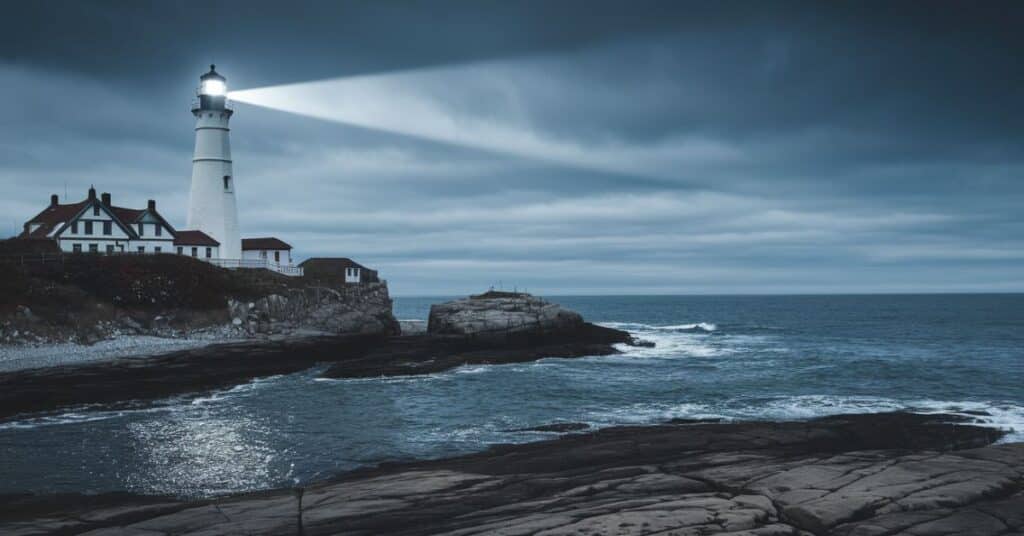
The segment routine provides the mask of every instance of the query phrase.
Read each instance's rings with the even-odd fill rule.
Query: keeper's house
[[[113,206],[110,193],[104,193],[97,199],[95,188],[90,188],[86,199],[77,203],[59,204],[57,195],[52,195],[48,206],[25,224],[18,238],[49,239],[56,241],[61,251],[79,253],[139,253],[143,254],[162,253],[174,253],[206,259],[219,259],[219,243],[201,231],[177,231],[158,213],[155,200],[149,200],[146,209],[136,209]]]
[[[379,282],[378,272],[361,265],[348,258],[310,258],[299,264],[307,278],[329,284],[336,283],[372,283]]]

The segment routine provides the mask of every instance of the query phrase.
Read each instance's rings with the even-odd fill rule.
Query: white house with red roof
[[[155,200],[149,200],[145,209],[134,209],[113,205],[111,195],[105,192],[97,199],[95,188],[90,188],[85,199],[76,203],[60,204],[57,195],[51,195],[50,204],[34,217],[25,223],[19,238],[48,238],[56,241],[62,251],[70,253],[134,253],[143,254],[166,253],[187,254],[198,258],[219,259],[219,243],[201,231],[177,231],[157,210]]]

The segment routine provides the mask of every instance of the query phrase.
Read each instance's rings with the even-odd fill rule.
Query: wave
[[[181,411],[186,408],[222,402],[246,396],[285,377],[283,374],[262,378],[258,378],[248,382],[202,396],[180,395],[150,402],[134,403],[128,407],[111,408],[103,405],[91,405],[79,406],[59,413],[31,416],[0,423],[0,431],[31,429],[41,427],[63,425],[71,425],[115,419],[140,414]]]
[[[1000,442],[1024,441],[1024,406],[1003,401],[965,401],[903,400],[882,397],[819,395],[799,395],[765,400],[728,400],[718,404],[694,403],[645,403],[591,412],[583,420],[595,427],[629,424],[652,424],[678,418],[693,419],[721,419],[725,421],[782,421],[805,420],[837,414],[876,413],[899,411],[927,414],[947,413],[968,418],[973,424],[998,429],[1008,433]]]
[[[710,333],[718,330],[718,326],[714,323],[702,322],[682,324],[666,325],[656,325],[640,323],[622,322],[602,322],[598,324],[605,327],[630,331],[646,332],[651,331],[674,332],[701,332]]]

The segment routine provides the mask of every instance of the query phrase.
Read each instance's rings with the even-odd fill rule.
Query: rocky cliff
[[[400,333],[399,324],[392,315],[392,304],[386,283],[364,283],[346,285],[334,288],[317,286],[289,289],[282,293],[275,293],[252,301],[229,299],[228,308],[232,324],[250,334],[382,334],[391,335]]]
[[[63,342],[85,344],[131,335],[151,335],[160,337],[243,338],[252,336],[300,334],[397,333],[399,328],[392,315],[386,282],[328,286],[299,277],[287,277],[264,270],[227,270],[183,256],[169,255],[124,256],[68,255],[56,261],[15,265],[0,262],[0,346],[39,345]]]

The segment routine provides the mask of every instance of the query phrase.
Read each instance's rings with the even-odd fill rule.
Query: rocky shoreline
[[[330,364],[324,377],[345,378],[429,374],[468,364],[496,364],[528,361],[548,357],[574,357],[615,353],[614,344],[631,342],[629,333],[584,323],[575,330],[497,339],[450,336],[387,336],[378,334],[298,337],[213,345],[182,350],[146,358],[124,358],[56,367],[37,368],[0,373],[0,419],[9,419],[21,415],[95,404],[124,405],[184,394],[197,394],[230,387],[258,378],[299,372],[320,364]]]
[[[482,453],[448,459],[387,465],[353,472],[301,489],[276,490],[201,501],[122,494],[38,496],[9,496],[0,501],[0,533],[14,535],[42,534],[139,535],[193,534],[518,535],[729,535],[733,536],[1012,535],[1024,531],[1024,443],[992,445],[1001,433],[965,423],[963,417],[895,413],[828,417],[807,422],[687,423],[612,428],[523,445],[494,447]]]

